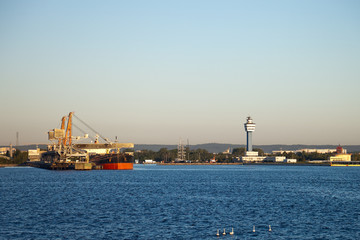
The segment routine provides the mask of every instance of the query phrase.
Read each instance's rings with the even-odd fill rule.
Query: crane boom
[[[71,146],[71,141],[72,137],[71,139],[72,133],[72,120],[73,112],[70,112],[68,117],[68,121],[66,130],[65,137],[63,141],[63,144],[64,146],[68,144],[68,146]]]
[[[87,127],[95,133],[99,135],[105,142],[110,143],[112,142],[108,139],[104,137],[100,134],[99,133],[99,132],[94,129],[82,120],[76,115],[74,115],[74,117]]]
[[[64,130],[65,130],[65,126],[66,116],[63,116],[61,122],[61,129]],[[58,145],[60,146],[62,140],[63,139],[59,138]]]

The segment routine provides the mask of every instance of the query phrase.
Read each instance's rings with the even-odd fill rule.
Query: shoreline
[[[267,163],[244,163],[240,162],[238,163],[156,163],[156,165],[272,165],[291,166],[330,166],[330,164],[328,163],[306,163],[308,162],[302,163],[275,163],[271,162]],[[140,165],[142,164],[138,164],[136,165]]]
[[[135,164],[134,162],[134,165],[147,165],[174,166],[197,166],[195,165],[202,166],[207,166],[232,165],[257,165],[288,166],[332,166],[328,163],[307,163],[309,162],[301,163],[275,163],[271,162],[267,163],[245,163],[240,162],[236,163],[164,163],[144,164]],[[0,168],[13,167],[34,167],[28,164],[8,164],[0,163]],[[352,165],[340,164],[339,165],[339,166],[352,166]],[[358,165],[353,165],[354,166],[360,166]],[[333,165],[334,166],[338,166],[338,165]]]
[[[27,167],[29,166],[26,162],[24,163],[16,164],[4,163],[0,163],[0,168],[9,167]]]
[[[0,168],[9,167],[22,167],[27,166],[29,165],[19,164],[0,164]]]

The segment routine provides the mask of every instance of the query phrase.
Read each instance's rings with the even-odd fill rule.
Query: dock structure
[[[72,117],[74,116],[87,126],[89,128],[94,131],[91,127],[75,116],[73,112],[70,112],[68,116],[61,117],[61,129],[53,129],[48,132],[48,139],[53,143],[48,146],[47,151],[42,153],[38,161],[29,161],[27,165],[53,170],[83,170],[100,169],[123,170],[133,170],[133,152],[130,151],[122,153],[120,149],[127,148],[134,148],[134,143],[113,143],[97,133],[93,143],[76,144],[72,141],[88,138],[89,134],[86,134],[82,137],[76,137],[72,136]],[[99,143],[98,137],[100,136],[107,143]]]

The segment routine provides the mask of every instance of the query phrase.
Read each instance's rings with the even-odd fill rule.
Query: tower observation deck
[[[252,150],[252,132],[256,131],[255,130],[255,128],[256,124],[253,121],[250,116],[248,117],[247,118],[247,122],[244,124],[245,130],[247,133],[247,144],[246,151],[251,152]]]

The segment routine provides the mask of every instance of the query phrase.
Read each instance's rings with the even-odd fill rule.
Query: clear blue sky
[[[59,127],[61,117],[72,111],[103,135],[112,138],[117,135],[120,142],[176,144],[180,138],[189,140],[191,144],[214,142],[240,144],[245,144],[245,133],[243,125],[248,115],[252,116],[257,127],[253,137],[253,144],[360,144],[360,1],[305,1],[208,1],[151,1],[68,1],[0,0],[0,72],[1,90],[0,145],[16,143],[16,132],[20,133],[20,144],[37,143],[47,143],[47,130]]]

